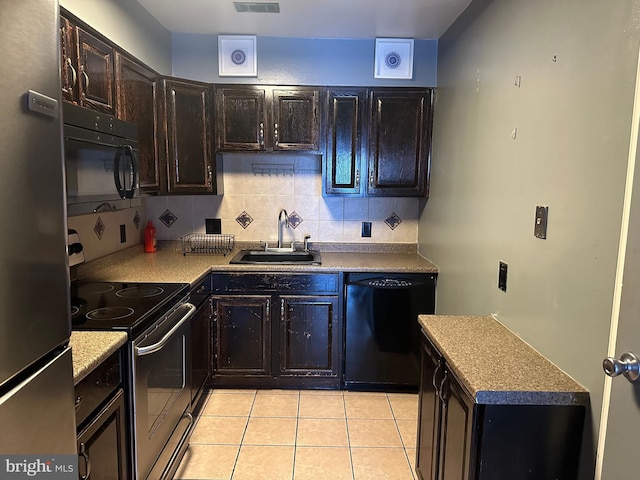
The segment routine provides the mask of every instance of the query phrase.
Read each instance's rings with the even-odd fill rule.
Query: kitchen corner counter
[[[492,317],[462,316],[419,315],[418,320],[424,332],[474,399],[477,404],[544,405],[586,405],[589,401],[589,392],[546,358]]]
[[[131,248],[77,267],[77,277],[94,281],[153,282],[170,282],[189,283],[193,286],[209,272],[262,272],[266,271],[279,272],[321,273],[334,272],[363,272],[438,273],[437,267],[425,258],[407,248],[383,249],[366,251],[366,246],[359,245],[346,247],[356,248],[356,251],[324,251],[321,247],[322,265],[279,265],[267,264],[261,265],[229,264],[236,252],[245,247],[241,245],[225,256],[221,255],[193,254],[184,255],[169,242],[160,244],[159,251],[152,253],[144,253],[141,246]]]
[[[70,345],[72,349],[74,385],[76,385],[112,354],[127,342],[127,334],[123,332],[107,331],[73,331],[71,334]]]

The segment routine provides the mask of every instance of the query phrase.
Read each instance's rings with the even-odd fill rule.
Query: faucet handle
[[[309,234],[305,234],[303,242],[303,250],[306,252],[310,251],[309,250],[308,245],[308,241],[311,237],[311,235]]]
[[[268,247],[268,242],[260,240],[259,243],[262,247],[264,244],[264,251],[267,251]]]

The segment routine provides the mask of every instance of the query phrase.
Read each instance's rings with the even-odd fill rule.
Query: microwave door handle
[[[114,159],[114,180],[117,192],[121,198],[125,198],[125,190],[123,189],[120,177],[120,161],[124,150],[121,146],[118,150]]]
[[[137,183],[137,175],[138,175],[136,163],[135,161],[133,148],[129,145],[125,145],[124,148],[125,155],[128,157],[131,165],[131,170],[132,176],[131,174],[132,179],[131,188],[125,191],[125,197],[130,199],[134,197],[136,187]]]

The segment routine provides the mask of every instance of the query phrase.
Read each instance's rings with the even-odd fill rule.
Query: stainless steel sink
[[[292,265],[321,265],[321,257],[320,252],[316,250],[302,251],[285,251],[245,250],[240,250],[230,261],[231,264],[269,264]]]

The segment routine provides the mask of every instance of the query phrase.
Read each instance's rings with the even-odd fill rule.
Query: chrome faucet
[[[285,228],[289,228],[289,220],[287,212],[284,208],[279,212],[278,221],[278,232],[277,248],[282,248],[283,244],[282,240],[283,234],[283,223]],[[284,219],[282,218],[284,213]]]

